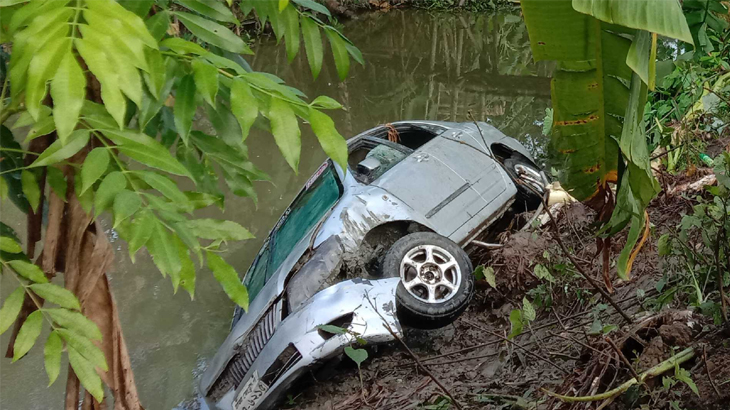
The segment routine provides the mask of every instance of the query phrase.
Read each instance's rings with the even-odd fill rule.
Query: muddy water
[[[540,122],[549,103],[549,66],[532,63],[526,28],[517,14],[435,14],[411,11],[366,15],[346,23],[344,31],[363,52],[368,65],[362,67],[354,63],[346,82],[339,82],[329,55],[318,80],[312,81],[306,59],[299,58],[287,66],[285,50],[270,39],[262,39],[256,46],[257,54],[249,60],[255,69],[275,73],[311,97],[323,94],[341,101],[348,109],[332,114],[342,135],[350,136],[381,123],[405,119],[466,121],[469,110],[479,120],[487,121],[519,140],[539,156],[546,142],[540,136]],[[121,242],[114,242],[117,251],[112,283],[143,404],[148,410],[169,409],[192,397],[196,380],[227,334],[233,307],[209,273],[199,272],[195,302],[182,292],[174,295],[169,281],[158,274],[147,254],[139,254],[136,265],[131,263]],[[299,176],[293,173],[278,152],[270,136],[253,134],[249,140],[252,160],[271,175],[273,183],[258,183],[258,206],[245,199],[227,198],[225,217],[246,225],[259,239],[236,245],[228,257],[241,274],[246,270],[261,241],[302,184],[324,159],[324,155],[311,134],[304,130]],[[21,363],[13,364],[3,358],[0,370],[0,409],[62,409],[65,369],[54,385],[47,389],[42,362],[42,348],[37,345]],[[17,221],[13,228],[22,233],[21,217],[7,206],[3,208],[3,221]],[[2,278],[2,295],[7,296],[15,284],[6,276]],[[4,348],[8,340],[5,334],[0,340]],[[196,127],[209,128],[203,120]]]

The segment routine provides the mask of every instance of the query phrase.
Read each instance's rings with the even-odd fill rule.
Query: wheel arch
[[[367,232],[363,238],[358,248],[358,253],[364,262],[366,270],[372,275],[376,276],[380,274],[380,267],[385,254],[397,240],[409,234],[416,232],[430,232],[437,233],[431,228],[421,223],[411,220],[403,219],[384,222],[374,227]]]

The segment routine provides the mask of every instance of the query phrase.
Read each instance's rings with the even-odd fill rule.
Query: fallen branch
[[[638,383],[644,383],[647,379],[658,376],[669,370],[674,369],[676,365],[681,364],[691,359],[695,356],[695,349],[690,347],[664,361],[642,373],[638,375],[638,381],[636,376],[618,387],[600,394],[589,396],[565,396],[543,389],[541,391],[564,402],[570,403],[599,401],[611,399],[625,392],[632,386]]]
[[[703,361],[706,372],[710,383],[718,397],[722,397],[722,396],[711,375],[707,362],[706,348],[704,345],[702,354],[703,356]]]
[[[556,240],[566,256],[567,256],[576,269],[583,278],[588,281],[591,286],[603,296],[603,297],[623,318],[629,324],[633,322],[631,318],[625,312],[601,286],[589,275],[585,271],[581,265],[577,262],[572,254],[571,254],[562,240],[558,226],[547,204],[545,197],[543,195],[542,200],[545,205],[545,209],[550,219],[551,224]],[[526,184],[524,185],[532,188]],[[540,194],[535,191],[536,194]]]

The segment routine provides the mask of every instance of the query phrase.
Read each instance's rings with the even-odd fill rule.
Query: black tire
[[[517,190],[515,201],[515,207],[522,211],[532,211],[538,208],[542,201],[542,197],[520,182],[520,176],[517,170],[517,166],[522,166],[533,170],[539,174],[541,170],[530,161],[520,155],[513,155],[513,156],[504,160],[503,164],[505,169],[515,183]]]
[[[466,308],[474,295],[474,285],[473,266],[467,255],[461,247],[449,239],[437,234],[429,232],[418,232],[406,236],[395,242],[386,255],[382,267],[384,277],[402,277],[396,291],[396,310],[400,322],[404,325],[420,329],[435,329],[451,324]],[[435,289],[441,288],[445,294],[443,302],[434,301],[430,302],[418,298],[406,289],[403,278],[400,273],[401,263],[409,252],[417,252],[419,246],[430,246],[435,255],[433,261],[437,258],[445,264],[449,261],[444,256],[452,257],[458,268],[447,268],[445,273],[438,276],[450,277],[449,282],[454,285],[455,275],[460,274],[459,286],[453,292],[437,284]],[[429,292],[424,283],[422,291]],[[437,264],[430,264],[436,268]],[[415,288],[414,293],[419,291]],[[429,264],[425,261],[423,265]]]

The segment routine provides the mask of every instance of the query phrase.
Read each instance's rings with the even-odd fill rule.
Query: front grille
[[[233,356],[219,377],[211,388],[209,395],[214,400],[218,400],[229,390],[236,387],[241,383],[254,362],[273,335],[282,318],[281,314],[283,302],[281,299],[272,305],[251,331],[246,337],[241,345],[237,347]]]

